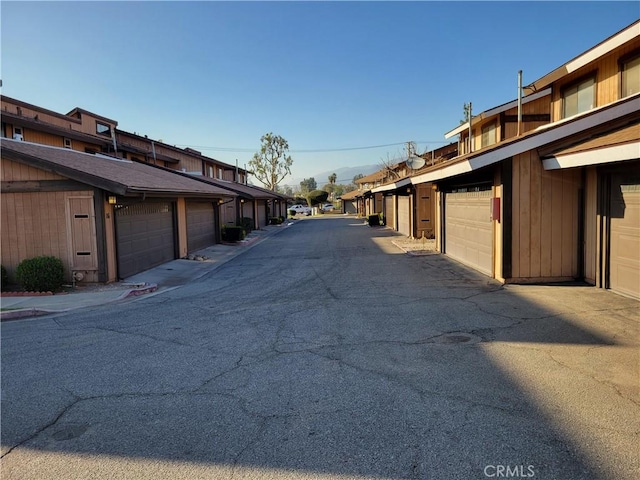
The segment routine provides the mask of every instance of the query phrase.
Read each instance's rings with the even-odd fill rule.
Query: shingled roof
[[[128,196],[144,194],[153,196],[174,195],[189,197],[200,197],[218,198],[237,195],[232,191],[176,174],[169,170],[146,164],[100,155],[95,155],[67,149],[2,138],[0,145],[2,158],[33,166],[122,196]]]

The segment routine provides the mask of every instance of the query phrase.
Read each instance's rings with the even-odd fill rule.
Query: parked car
[[[329,203],[322,205],[322,210],[325,212],[329,212],[334,210],[334,205]]]
[[[287,210],[290,211],[292,210],[296,212],[296,214],[300,214],[304,215],[309,216],[312,214],[312,209],[306,205],[298,204],[294,204],[296,205],[289,206]]]

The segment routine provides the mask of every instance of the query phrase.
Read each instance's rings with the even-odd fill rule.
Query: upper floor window
[[[567,88],[562,92],[563,108],[563,118],[565,118],[587,111],[595,107],[595,78],[592,77],[581,81]]]
[[[71,139],[67,138],[64,138],[64,148],[72,149],[72,143]]]
[[[495,122],[482,126],[481,146],[486,147],[492,145],[496,143],[496,126]]]
[[[111,136],[111,129],[109,125],[98,122],[96,122],[96,131],[98,134],[107,135]]]
[[[640,92],[640,55],[627,61],[622,64],[622,93],[621,97],[623,98]]]

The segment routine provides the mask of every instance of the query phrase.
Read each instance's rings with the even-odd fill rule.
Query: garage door
[[[174,213],[172,202],[145,202],[140,204],[125,205],[116,210],[116,233],[118,264],[118,274],[120,278],[125,278],[140,272],[174,259],[175,255]]]
[[[258,227],[261,228],[267,225],[268,223],[266,211],[267,211],[267,201],[265,200],[260,200],[256,202],[258,203],[257,204]]]
[[[618,178],[612,184],[610,263],[610,289],[640,299],[640,182],[625,182]]]
[[[493,227],[490,216],[490,212],[492,193],[491,189],[486,191],[445,193],[445,254],[488,275],[493,276]]]
[[[397,196],[398,208],[398,231],[403,234],[407,236],[412,236],[411,227],[410,197],[406,196]]]
[[[216,222],[214,205],[210,202],[187,202],[187,248],[189,253],[208,247],[216,243]]]
[[[385,210],[384,211],[386,225],[391,228],[396,229],[395,211],[394,200],[394,196],[385,196],[384,199],[384,206]]]

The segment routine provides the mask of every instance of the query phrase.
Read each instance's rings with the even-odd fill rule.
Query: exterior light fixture
[[[108,204],[113,205],[115,205],[117,202],[117,197],[112,195],[108,196]]]

